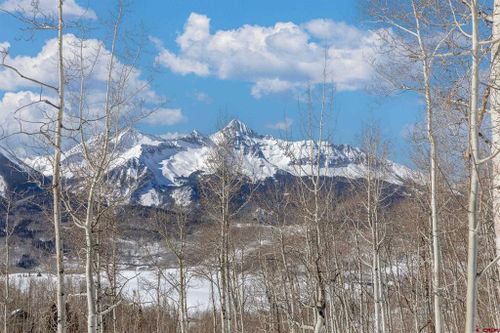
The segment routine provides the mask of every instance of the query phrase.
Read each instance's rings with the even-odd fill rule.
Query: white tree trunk
[[[93,245],[92,234],[91,226],[86,225],[85,229],[86,247],[86,265],[85,274],[86,284],[87,306],[87,333],[96,333],[97,327],[97,318],[95,296],[95,290],[93,274]]]
[[[5,221],[5,256],[4,289],[4,294],[5,292],[4,299],[4,333],[8,333],[8,308],[10,300],[10,282],[9,280],[10,276],[9,272],[10,254],[10,246],[9,242],[10,238],[10,228],[9,224],[10,206],[10,202],[11,201],[7,202],[7,207]]]
[[[103,296],[102,287],[101,274],[101,270],[102,264],[101,266],[100,245],[100,234],[98,233],[96,238],[95,247],[96,251],[95,252],[95,258],[97,270],[95,288],[96,310],[97,315],[96,322],[96,332],[99,333],[103,332],[103,321],[102,294]]]
[[[492,44],[491,51],[491,64],[490,83],[492,86],[490,93],[490,113],[492,126],[492,151],[500,149],[500,39],[500,0],[494,0],[493,14],[492,39],[497,42]],[[493,216],[495,235],[496,251],[496,255],[500,257],[500,153],[492,159],[493,174],[492,182]],[[500,261],[497,262],[498,273],[500,277]]]
[[[63,246],[61,236],[61,172],[60,168],[61,158],[61,145],[63,122],[63,117],[65,105],[64,95],[65,87],[63,48],[63,30],[64,26],[63,19],[63,0],[59,0],[58,5],[58,76],[59,85],[58,90],[59,106],[55,125],[54,156],[53,175],[52,182],[54,231],[56,254],[57,282],[57,333],[66,333],[65,293],[63,257]]]
[[[185,264],[183,258],[178,258],[179,270],[179,298],[180,320],[180,327],[181,333],[188,333],[188,319],[187,304],[186,283],[187,285],[186,270]]]
[[[478,105],[479,81],[479,66],[480,62],[479,53],[479,34],[477,4],[477,0],[470,1],[471,14],[472,34],[472,46],[471,50],[472,54],[470,102],[469,123],[470,178],[468,210],[468,253],[467,276],[466,321],[465,333],[473,333],[475,329],[477,306],[477,229],[478,222],[477,218],[479,182],[478,164],[479,158],[479,147],[478,132],[479,128],[477,111]]]
[[[430,182],[431,190],[430,197],[431,213],[432,235],[432,254],[433,258],[432,263],[432,288],[434,304],[434,317],[435,333],[443,333],[443,322],[441,306],[440,284],[441,258],[439,232],[437,198],[437,150],[432,126],[433,119],[430,95],[430,86],[426,83],[427,117],[427,134],[430,147]]]
[[[437,199],[437,160],[438,156],[436,142],[433,127],[434,118],[433,111],[433,102],[431,90],[430,73],[433,59],[429,59],[429,57],[421,35],[420,20],[419,14],[416,8],[415,2],[412,1],[413,10],[416,26],[416,33],[422,59],[422,71],[424,82],[424,93],[426,105],[427,141],[428,139],[430,150],[429,154],[430,170],[430,200],[432,233],[432,288],[434,304],[434,325],[435,333],[443,333],[443,323],[441,307],[440,284],[441,257],[440,248]]]

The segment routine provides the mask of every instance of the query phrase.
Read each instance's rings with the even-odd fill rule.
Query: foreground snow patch
[[[144,305],[152,305],[156,304],[158,284],[158,271],[149,269],[143,269],[139,268],[135,270],[128,269],[120,271],[118,279],[119,285],[124,286],[121,290],[122,296],[128,300],[138,302]],[[190,311],[203,311],[209,309],[212,303],[210,282],[208,280],[188,274],[187,297],[187,303]],[[10,275],[11,285],[26,292],[31,285],[36,284],[50,284],[55,287],[56,281],[56,276],[49,273],[41,273],[41,277],[35,273],[16,273]],[[178,277],[177,269],[166,269],[162,271],[159,287],[162,297],[167,297],[170,303],[175,305],[178,301],[177,283]],[[83,274],[66,274],[66,280],[68,285],[76,286],[83,285],[85,281]],[[103,280],[106,280],[103,273]]]

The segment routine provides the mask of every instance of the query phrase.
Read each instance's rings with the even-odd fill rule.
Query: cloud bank
[[[182,32],[175,41],[179,49],[177,53],[164,47],[155,39],[159,52],[155,61],[174,72],[183,75],[193,74],[202,77],[212,76],[224,80],[239,80],[254,83],[250,93],[257,99],[265,95],[285,91],[309,84],[315,84],[323,81],[326,71],[326,80],[335,84],[337,90],[354,90],[363,88],[374,75],[371,63],[375,55],[375,51],[381,42],[377,31],[364,31],[342,22],[336,22],[326,19],[316,19],[300,25],[292,22],[277,22],[274,26],[244,25],[235,29],[210,32],[210,17],[196,13],[191,13]]]
[[[65,34],[64,38],[65,72],[67,78],[65,112],[66,125],[71,128],[72,122],[77,122],[77,112],[80,99],[79,89],[80,85],[79,77],[80,45],[83,53],[84,65],[86,72],[86,87],[84,104],[85,112],[84,117],[91,119],[97,119],[101,116],[106,97],[105,93],[111,53],[104,43],[97,39],[88,39],[82,40],[71,34]],[[41,127],[47,129],[53,122],[55,115],[54,109],[49,107],[43,103],[39,103],[40,99],[48,99],[57,104],[56,93],[50,89],[46,88],[40,90],[40,85],[24,79],[10,69],[0,67],[0,136],[7,136],[22,132],[35,133],[39,132]],[[117,86],[126,77],[127,83],[122,85],[124,90],[114,97],[127,96],[119,111],[126,118],[134,119],[135,115],[139,117],[141,112],[147,113],[165,102],[165,98],[154,91],[148,81],[142,78],[143,74],[141,70],[119,59],[114,59],[113,81]],[[22,74],[57,87],[57,39],[48,39],[38,53],[31,55],[6,56],[5,62],[19,70]],[[181,109],[159,109],[159,114],[154,122],[155,125],[172,125],[184,119]],[[17,135],[8,143],[17,146],[25,144],[27,137],[22,135]],[[9,43],[0,41],[0,49],[8,49]]]
[[[150,125],[155,126],[173,125],[185,120],[185,118],[182,113],[182,110],[178,108],[173,109],[167,108],[161,108],[156,110],[144,119],[143,122]]]

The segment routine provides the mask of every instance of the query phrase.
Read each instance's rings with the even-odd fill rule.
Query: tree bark
[[[59,0],[58,5],[58,79],[59,82],[58,93],[59,104],[55,126],[54,155],[52,184],[53,204],[53,215],[54,231],[56,254],[57,282],[57,333],[65,333],[67,325],[66,323],[65,302],[66,297],[65,293],[63,255],[63,246],[61,234],[61,172],[60,168],[61,160],[61,144],[63,124],[63,119],[65,104],[65,99],[64,95],[65,89],[64,61],[63,52],[63,35],[64,31],[63,12],[63,0]]]
[[[492,86],[490,93],[490,112],[492,127],[492,151],[500,150],[500,57],[500,0],[494,0],[493,11],[492,16],[493,20],[492,33],[492,40],[497,42],[494,42],[491,47],[491,64],[490,83]],[[500,154],[493,156],[492,163],[493,172],[492,179],[493,218],[495,234],[496,255],[500,257]],[[498,274],[500,278],[500,260],[497,263]],[[500,294],[500,285],[499,292]]]

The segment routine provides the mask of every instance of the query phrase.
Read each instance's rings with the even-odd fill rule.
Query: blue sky
[[[297,95],[304,91],[306,85],[318,83],[318,75],[312,74],[318,67],[311,63],[316,60],[322,66],[317,48],[327,48],[333,55],[331,66],[332,79],[338,87],[334,99],[334,115],[329,125],[336,143],[357,144],[361,127],[369,121],[380,123],[383,133],[392,143],[394,159],[409,163],[408,145],[404,137],[405,130],[421,118],[422,107],[415,95],[407,94],[386,97],[374,94],[367,89],[373,82],[368,60],[365,64],[354,55],[367,50],[359,48],[364,44],[373,42],[373,34],[359,13],[357,1],[331,0],[298,1],[292,0],[255,1],[222,0],[212,1],[145,0],[131,2],[125,20],[126,28],[133,29],[141,25],[149,38],[140,66],[145,73],[157,63],[152,91],[168,100],[165,109],[177,111],[175,121],[163,122],[159,118],[137,125],[140,129],[155,134],[170,132],[188,132],[196,128],[204,133],[214,132],[221,113],[238,118],[260,133],[281,136],[283,127],[290,126],[289,130],[295,138],[300,138],[300,117],[297,105]],[[0,42],[10,43],[10,56],[37,56],[47,40],[54,37],[51,33],[37,33],[31,40],[24,40],[28,35],[22,32],[19,22],[5,14],[0,14]],[[113,9],[112,1],[76,0],[75,6],[90,9],[89,22],[95,25]],[[25,89],[21,87],[3,87],[0,82],[0,93]],[[334,33],[325,37],[324,27],[333,27]],[[91,37],[102,38],[102,31],[94,30]],[[13,0],[0,0],[4,6]],[[261,46],[263,37],[269,45]],[[49,6],[53,0],[42,0]],[[2,106],[9,105],[4,99]]]

